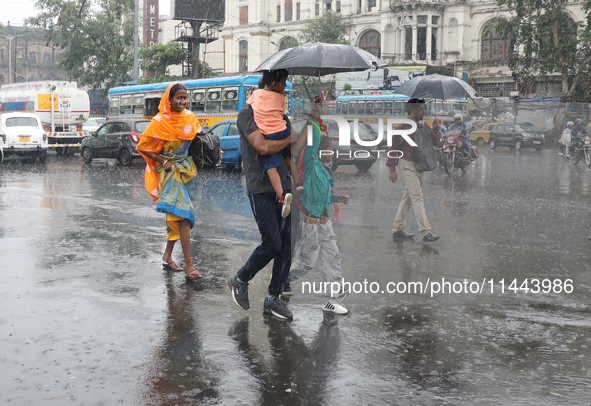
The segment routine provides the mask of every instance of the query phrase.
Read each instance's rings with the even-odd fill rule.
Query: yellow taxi
[[[480,130],[472,131],[470,138],[472,142],[476,143],[480,147],[484,146],[485,144],[489,142],[489,138],[490,134],[499,123],[495,122],[496,123],[488,123],[483,126]]]

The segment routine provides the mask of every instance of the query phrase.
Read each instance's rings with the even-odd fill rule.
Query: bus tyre
[[[91,163],[93,158],[92,155],[92,154],[89,148],[83,148],[81,152],[81,156],[84,162],[84,163],[89,164]]]

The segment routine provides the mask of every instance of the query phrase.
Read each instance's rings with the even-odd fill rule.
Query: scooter
[[[443,164],[445,171],[450,176],[455,168],[460,168],[461,172],[466,172],[471,161],[477,159],[479,154],[477,146],[471,146],[471,154],[470,156],[462,150],[462,141],[459,140],[460,131],[456,130],[452,130],[447,132],[442,140]]]

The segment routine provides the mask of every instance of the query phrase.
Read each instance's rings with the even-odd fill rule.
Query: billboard
[[[159,7],[158,0],[145,0],[144,5],[145,14],[144,27],[144,44],[148,47],[152,46],[158,42],[158,35],[159,13]]]
[[[225,0],[171,0],[171,8],[170,15],[172,19],[181,20],[205,21],[212,22],[219,22],[224,21],[225,11]]]

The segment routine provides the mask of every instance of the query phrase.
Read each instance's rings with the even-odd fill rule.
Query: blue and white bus
[[[248,75],[244,76],[220,77],[201,79],[195,79],[180,81],[187,88],[189,95],[187,108],[195,114],[203,128],[210,128],[219,121],[237,117],[238,111],[243,108],[247,99],[258,86],[261,75]],[[166,82],[150,84],[116,87],[108,90],[109,108],[107,119],[124,118],[151,118],[157,113],[160,100],[164,92],[170,84],[176,82]],[[286,114],[292,116],[293,92],[289,81],[286,87],[285,106]]]
[[[377,94],[375,95],[350,95],[338,97],[334,105],[329,105],[329,110],[335,114],[351,119],[358,119],[365,122],[376,122],[382,118],[405,118],[407,115],[405,109],[405,103],[409,100],[408,96],[396,94]],[[425,115],[424,119],[427,123],[432,124],[434,118],[438,116],[445,121],[453,121],[453,111],[461,111],[468,116],[469,112],[468,99],[441,100],[427,99]]]

